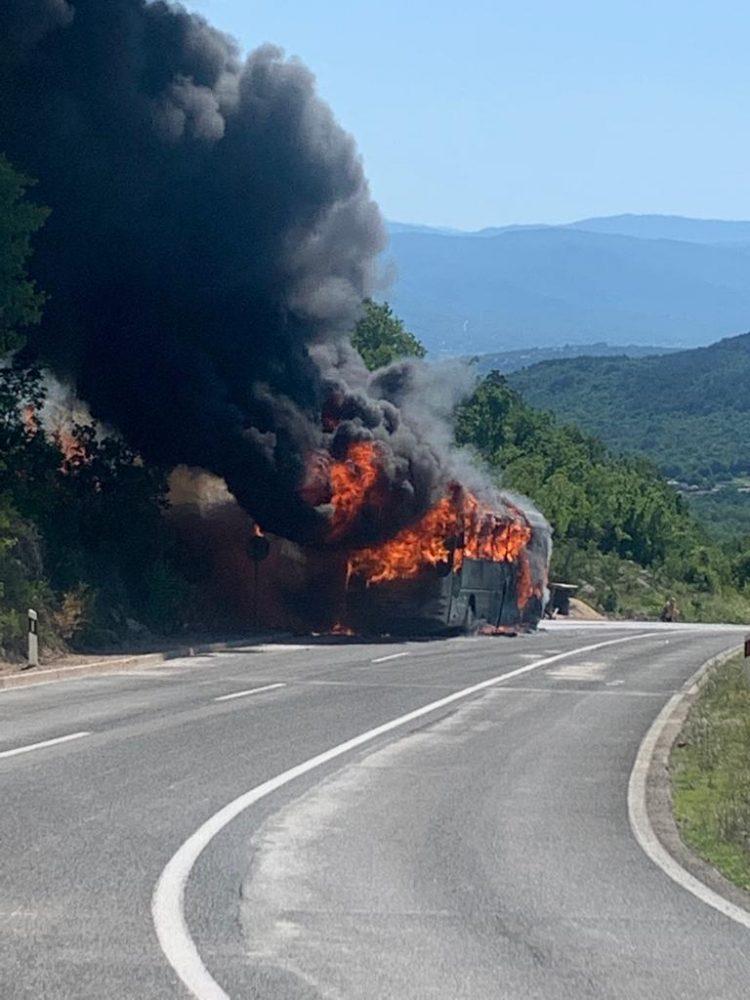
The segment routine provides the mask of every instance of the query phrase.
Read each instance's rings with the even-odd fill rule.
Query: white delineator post
[[[745,636],[744,647],[744,673],[749,684],[750,682],[750,634]]]
[[[28,609],[28,646],[27,667],[34,667],[39,666],[38,643],[38,614],[34,609]]]

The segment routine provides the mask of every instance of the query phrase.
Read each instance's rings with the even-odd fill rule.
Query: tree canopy
[[[553,525],[557,539],[583,544],[594,542],[599,549],[647,566],[664,559],[694,527],[683,500],[645,460],[612,456],[600,442],[574,428],[558,425],[549,414],[529,408],[497,372],[480,382],[470,400],[459,409],[456,430],[457,442],[472,446],[489,466],[502,471],[503,483],[533,498]]]
[[[750,394],[746,389],[750,373],[750,334],[743,334],[705,347],[643,358],[602,358],[586,357],[546,361],[511,374],[510,382],[532,406],[550,409],[565,421],[573,421],[618,451],[646,455],[670,478],[703,485],[750,474]]]
[[[352,344],[358,350],[369,370],[375,370],[401,358],[411,356],[420,358],[425,356],[427,350],[416,337],[406,329],[403,321],[396,317],[388,303],[379,304],[368,298],[364,304],[364,314],[357,324],[351,338]]]
[[[43,225],[49,210],[32,203],[27,197],[27,190],[33,183],[15,170],[4,156],[0,153],[0,357],[21,345],[23,327],[39,322],[44,297],[27,274],[27,264],[32,251],[32,235]]]

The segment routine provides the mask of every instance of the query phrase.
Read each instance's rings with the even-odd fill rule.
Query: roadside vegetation
[[[24,329],[40,320],[45,296],[27,276],[33,236],[49,213],[29,198],[30,183],[0,157],[0,659],[20,654],[24,646],[27,608],[35,607],[40,614],[40,636],[46,649],[62,649],[69,645],[107,647],[127,638],[131,642],[151,629],[163,634],[180,628],[200,607],[191,584],[181,569],[180,545],[163,516],[167,491],[166,470],[147,465],[115,434],[104,435],[90,424],[71,424],[62,435],[42,431],[40,415],[48,391],[41,372],[28,362],[21,365],[13,352],[24,346]]]
[[[414,357],[423,358],[426,354],[426,349],[414,335],[407,330],[403,322],[393,312],[387,303],[379,304],[369,299],[365,301],[363,314],[352,335],[351,341],[369,369],[374,370],[402,357]]]
[[[743,670],[743,658],[737,657],[730,660],[711,675],[693,706],[672,755],[671,764],[674,813],[682,836],[686,843],[736,884],[750,892],[750,684]]]
[[[583,598],[604,613],[624,617],[656,618],[668,596],[674,597],[684,619],[698,621],[750,621],[750,549],[746,547],[723,548],[692,515],[687,504],[651,463],[641,458],[613,454],[593,436],[557,422],[553,415],[529,407],[500,374],[492,373],[479,383],[475,392],[457,415],[457,441],[475,450],[505,486],[532,498],[551,522],[554,532],[552,578],[578,584]]]
[[[688,492],[684,494],[695,517],[705,525],[707,531],[720,542],[731,547],[735,546],[738,539],[745,539],[745,547],[750,549],[750,482],[746,476],[726,483],[716,485],[705,491]]]

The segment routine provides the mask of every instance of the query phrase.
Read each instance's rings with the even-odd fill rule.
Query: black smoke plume
[[[372,285],[375,260],[384,243],[384,231],[352,141],[317,96],[309,70],[268,45],[243,58],[234,42],[176,4],[136,0],[5,0],[0,6],[0,148],[19,169],[38,180],[37,197],[53,211],[37,242],[34,275],[48,296],[43,323],[31,334],[25,357],[48,366],[86,402],[95,418],[115,427],[146,460],[170,467],[182,464],[216,473],[264,529],[307,544],[330,541],[326,461],[343,457],[354,439],[379,440],[384,474],[376,508],[365,508],[337,545],[361,545],[393,533],[433,504],[453,473],[438,412],[450,400],[412,367],[400,365],[372,380],[346,338]],[[311,454],[323,462],[320,480],[305,475]]]
[[[98,418],[116,427],[147,459],[167,465],[188,464],[216,472],[266,529],[305,541],[321,537],[327,517],[299,498],[305,454],[325,446],[319,417],[331,384],[309,353],[312,346],[335,342],[353,327],[361,300],[370,290],[375,257],[383,245],[383,230],[352,141],[316,96],[310,72],[269,46],[243,60],[233,42],[178,6],[141,0],[5,0],[0,12],[0,147],[15,165],[38,180],[37,197],[54,210],[37,244],[34,275],[49,297],[42,326],[34,332],[27,351],[70,382]],[[383,420],[376,403],[360,400],[366,426],[375,434]],[[348,406],[358,427],[357,402]]]

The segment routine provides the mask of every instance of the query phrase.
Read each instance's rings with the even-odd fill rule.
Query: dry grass
[[[743,658],[737,657],[726,663],[714,673],[702,690],[688,717],[671,759],[672,785],[675,814],[682,835],[686,843],[738,885],[750,891],[750,685],[743,671]]]
[[[60,602],[59,608],[52,613],[52,619],[55,630],[64,640],[70,640],[84,627],[88,620],[88,614],[90,599],[88,588],[80,586],[72,590],[65,592]]]

